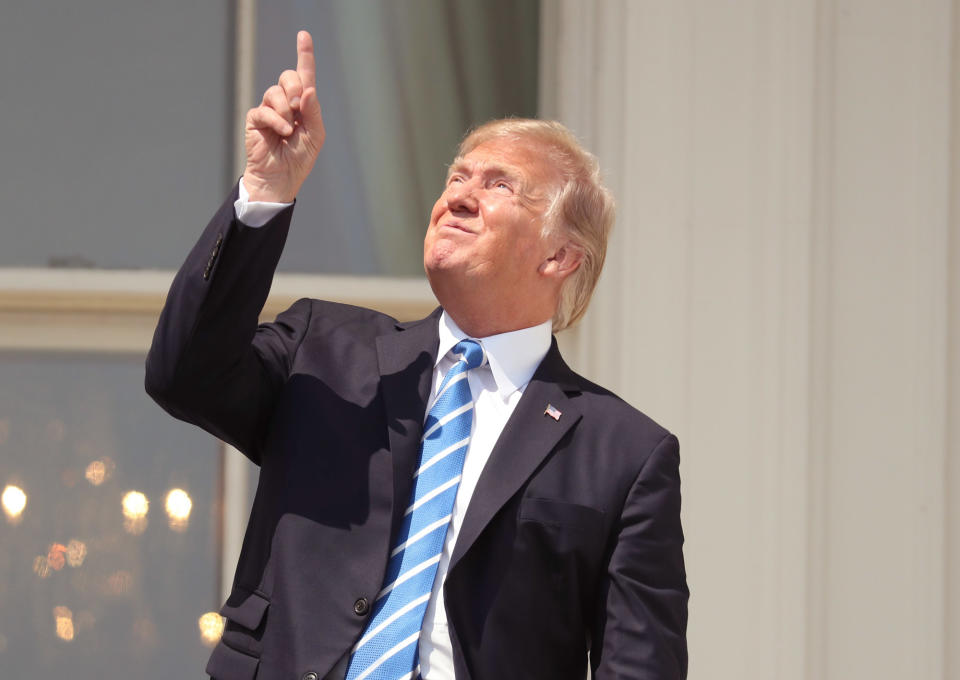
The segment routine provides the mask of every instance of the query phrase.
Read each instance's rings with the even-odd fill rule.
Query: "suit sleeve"
[[[213,217],[175,277],[160,317],[146,361],[145,390],[167,411],[178,418],[198,425],[236,447],[259,464],[259,449],[276,400],[310,320],[310,302],[302,299],[270,324],[258,325],[258,318],[267,297],[289,226],[293,206],[286,208],[261,228],[250,228],[235,220],[233,204],[237,196],[236,188]]]
[[[683,536],[680,519],[679,445],[675,436],[668,434],[655,448],[643,466],[628,495],[620,518],[618,535],[612,552],[606,577],[602,585],[595,628],[591,662],[594,680],[682,680],[687,675],[687,655],[686,636],[688,592],[682,550]]]

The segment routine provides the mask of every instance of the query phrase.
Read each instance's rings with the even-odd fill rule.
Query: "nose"
[[[478,208],[477,200],[475,194],[475,184],[473,180],[450,184],[447,189],[446,194],[446,199],[448,208],[452,213],[465,212],[473,214],[477,212]]]

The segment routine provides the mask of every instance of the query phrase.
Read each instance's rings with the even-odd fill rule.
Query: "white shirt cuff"
[[[281,211],[294,203],[255,201],[250,201],[248,192],[245,187],[241,176],[239,183],[239,196],[234,205],[236,219],[248,227],[260,227],[267,223]]]

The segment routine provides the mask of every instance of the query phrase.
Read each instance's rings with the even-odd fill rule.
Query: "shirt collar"
[[[475,338],[483,347],[500,396],[505,398],[527,384],[550,348],[552,333],[552,323],[549,319],[540,325],[481,338]],[[439,345],[435,368],[457,342],[468,337],[444,310],[439,321]]]

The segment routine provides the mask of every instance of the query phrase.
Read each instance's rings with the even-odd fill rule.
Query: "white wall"
[[[953,43],[952,58],[953,66],[951,80],[953,84],[952,109],[952,158],[950,180],[951,203],[949,265],[950,291],[948,298],[950,325],[948,336],[949,377],[947,411],[948,423],[946,493],[945,623],[944,637],[947,642],[944,678],[960,678],[960,646],[954,642],[960,639],[960,579],[956,576],[960,571],[960,310],[960,221],[960,110],[960,87],[956,86],[960,78],[960,2],[955,0],[953,11]]]
[[[688,567],[691,589],[690,678],[824,679],[960,678],[960,525],[959,513],[960,325],[958,154],[957,30],[958,3],[945,0],[612,0],[594,3],[563,0],[544,3],[542,114],[566,121],[597,152],[619,201],[619,218],[601,285],[586,321],[563,340],[576,368],[612,388],[680,435]]]

